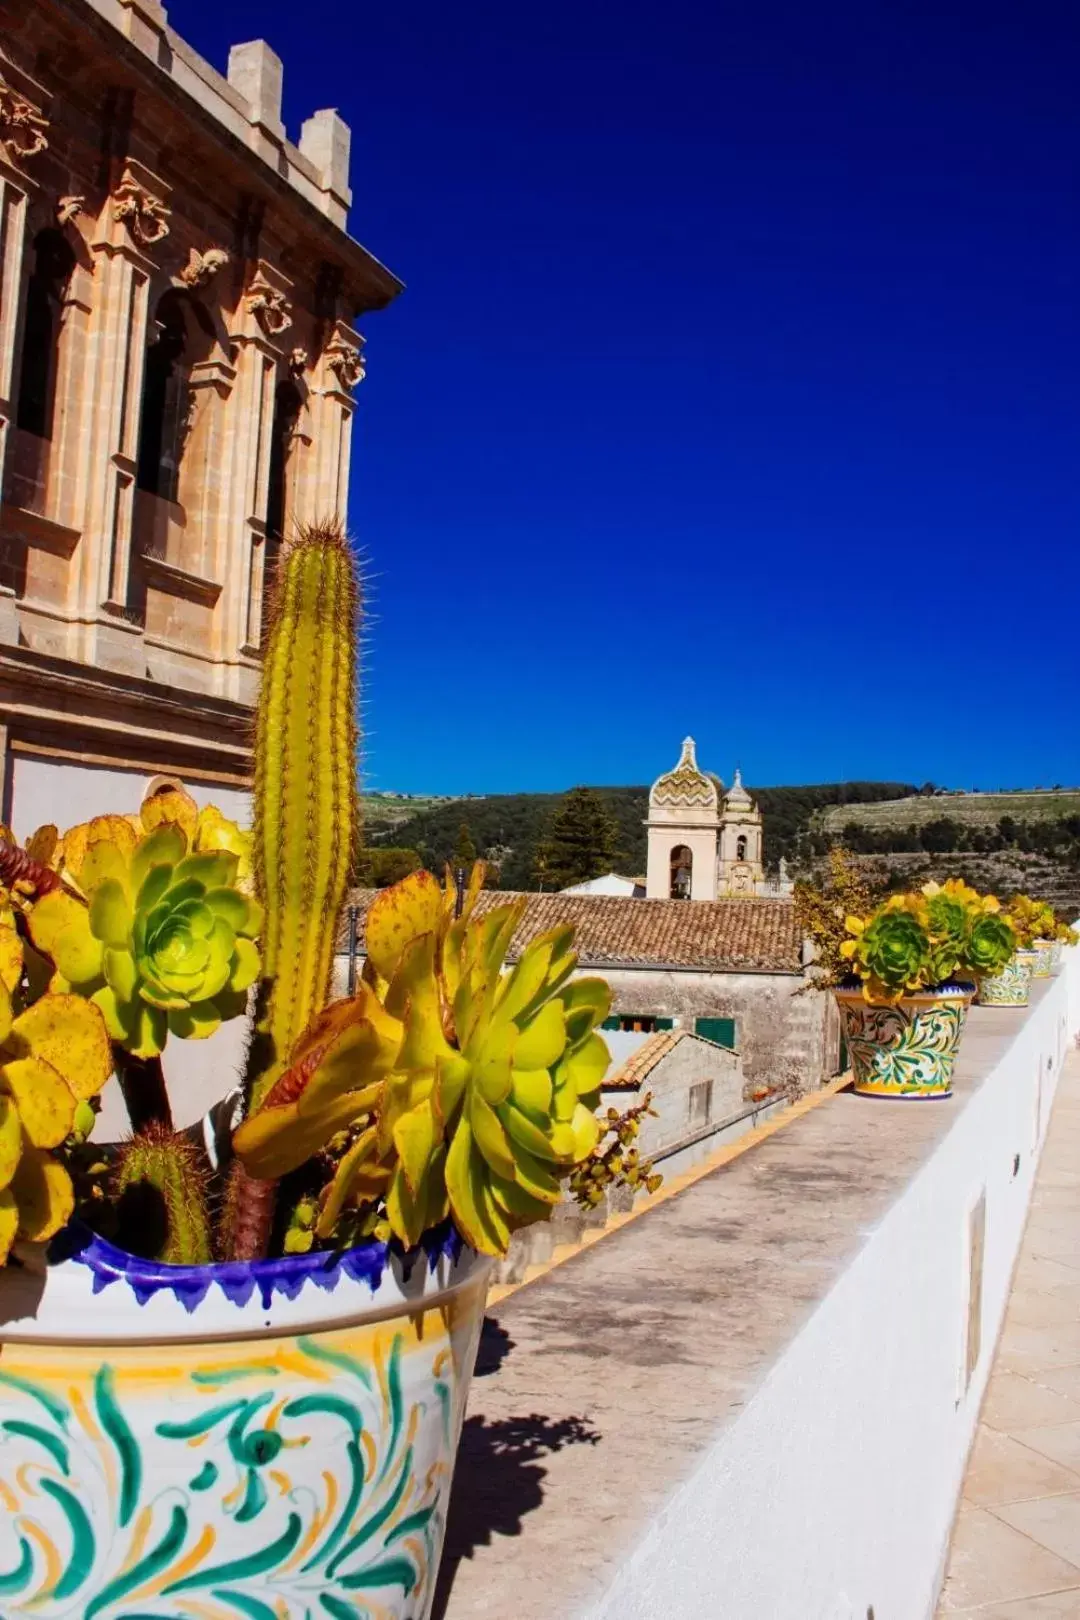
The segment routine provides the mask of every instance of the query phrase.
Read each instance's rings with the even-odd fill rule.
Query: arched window
[[[269,464],[269,481],[267,511],[267,534],[270,539],[278,541],[284,538],[288,512],[288,460],[291,441],[296,428],[303,402],[300,390],[292,380],[287,379],[278,384],[276,389]]]
[[[16,422],[19,429],[43,439],[51,439],[54,418],[57,351],[63,298],[76,261],[74,252],[61,232],[52,228],[41,231],[34,239],[34,265],[27,287]]]
[[[693,854],[689,847],[680,844],[672,849],[670,857],[670,898],[690,900],[692,887]]]
[[[743,863],[747,857],[747,837],[744,835],[740,835],[737,840],[736,851],[736,860]]]
[[[159,302],[153,326],[153,334],[146,353],[136,481],[139,488],[172,501],[176,500],[189,404],[187,352],[187,330],[183,295],[171,290]]]

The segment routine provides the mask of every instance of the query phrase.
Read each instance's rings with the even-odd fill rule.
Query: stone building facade
[[[347,233],[350,131],[334,110],[315,110],[292,145],[281,121],[282,63],[263,41],[235,46],[223,78],[171,29],[159,0],[0,0],[0,816],[22,834],[37,822],[132,806],[149,774],[173,771],[226,806],[247,783],[249,722],[258,676],[266,587],[279,543],[296,522],[345,515],[355,391],[365,371],[357,319],[388,304],[401,283]]]

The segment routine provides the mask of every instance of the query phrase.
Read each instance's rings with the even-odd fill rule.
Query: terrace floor
[[[971,1456],[955,1527],[939,1617],[986,1620],[1080,1620],[1080,1054],[1072,1052],[1066,1061],[1053,1111],[1007,1313]]]

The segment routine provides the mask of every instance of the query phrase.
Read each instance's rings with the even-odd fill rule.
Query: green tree
[[[383,846],[361,848],[356,869],[356,881],[359,886],[370,888],[383,888],[392,886],[423,865],[419,852],[412,848]]]
[[[535,862],[535,876],[542,887],[559,890],[601,875],[610,870],[619,836],[618,824],[597,791],[584,787],[576,787],[570,791],[550,822],[545,836],[537,847]]]
[[[464,868],[466,872],[470,871],[477,858],[477,850],[467,822],[461,821],[451,863],[455,869],[460,867]]]

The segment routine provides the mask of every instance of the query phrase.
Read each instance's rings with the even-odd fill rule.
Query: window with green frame
[[[674,1018],[655,1015],[625,1013],[612,1015],[603,1021],[601,1028],[608,1031],[641,1032],[649,1033],[670,1030],[674,1027]]]
[[[736,1050],[736,1021],[732,1018],[703,1017],[695,1019],[694,1029],[696,1034],[717,1044],[732,1050]]]

